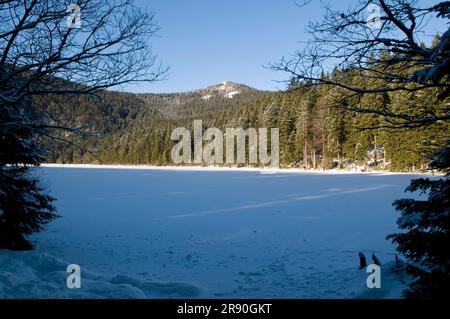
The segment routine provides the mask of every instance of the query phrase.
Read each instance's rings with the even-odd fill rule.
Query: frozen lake
[[[385,239],[386,235],[396,231],[397,214],[391,206],[392,200],[406,196],[403,191],[413,176],[402,174],[332,174],[292,173],[262,174],[257,171],[235,171],[71,168],[46,168],[39,168],[45,184],[57,199],[56,205],[61,218],[49,224],[46,231],[32,236],[36,251],[28,253],[0,253],[0,263],[9,260],[9,266],[0,271],[0,296],[45,297],[214,297],[258,298],[263,297],[288,298],[349,298],[370,295],[365,282],[367,274],[358,268],[358,251],[364,252],[369,260],[373,251],[384,263],[394,260],[394,246]],[[82,289],[70,291],[65,285],[65,264],[79,264],[82,270]],[[399,292],[386,284],[384,289],[372,294],[376,297],[397,297]],[[14,269],[27,263],[35,263],[27,275],[15,274]]]

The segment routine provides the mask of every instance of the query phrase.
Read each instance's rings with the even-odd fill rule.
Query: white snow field
[[[385,239],[386,235],[397,231],[396,222],[398,215],[391,206],[393,200],[405,196],[404,189],[414,175],[400,174],[356,174],[280,172],[273,174],[262,174],[257,170],[148,169],[43,167],[38,169],[47,187],[57,199],[56,205],[61,218],[47,225],[46,231],[30,237],[36,250],[29,252],[0,251],[0,298],[398,298],[402,289],[401,279],[390,267],[395,257],[395,247]],[[380,289],[368,289],[366,285],[367,272],[358,268],[360,251],[366,254],[369,264],[372,252],[383,262]],[[81,268],[81,289],[67,289],[66,266],[77,263]]]

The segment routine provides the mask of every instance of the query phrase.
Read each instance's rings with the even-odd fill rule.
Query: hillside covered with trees
[[[264,92],[231,82],[226,82],[203,89],[185,93],[161,94],[136,94],[105,91],[100,96],[58,97],[49,104],[53,114],[57,114],[57,107],[65,115],[54,119],[79,128],[89,137],[81,140],[79,134],[67,132],[61,138],[71,142],[51,141],[53,151],[48,154],[48,162],[63,163],[132,164],[173,165],[170,156],[172,147],[177,143],[169,138],[176,127],[184,127],[193,130],[193,119],[203,119],[203,128],[216,127],[220,129],[231,128],[267,127],[280,129],[280,166],[285,167],[314,168],[319,169],[361,167],[367,164],[370,168],[400,171],[425,170],[431,154],[450,137],[448,123],[439,121],[429,126],[400,130],[396,128],[381,115],[357,112],[353,109],[376,108],[408,112],[412,109],[419,113],[430,114],[443,114],[449,103],[439,101],[434,89],[418,92],[390,92],[351,98],[344,89],[322,86],[309,86],[293,81],[285,92]],[[363,80],[355,71],[336,71],[329,77],[344,78],[350,83],[354,82],[360,85]]]

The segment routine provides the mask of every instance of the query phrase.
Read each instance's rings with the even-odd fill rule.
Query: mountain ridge
[[[203,87],[195,88],[190,90],[184,91],[162,92],[139,92],[117,91],[112,90],[108,92],[124,93],[138,95],[164,95],[185,94],[196,93],[210,91],[219,91],[225,87],[233,89],[240,89],[244,91],[265,92],[277,92],[275,91],[270,91],[266,90],[258,89],[246,84],[233,81],[229,80],[224,81],[215,83]]]
[[[246,85],[231,81],[225,81],[205,87],[186,92],[166,93],[139,93],[133,94],[147,106],[162,114],[165,119],[169,118],[173,119],[208,115],[222,110],[239,107],[247,103],[260,98],[269,92],[259,90]]]

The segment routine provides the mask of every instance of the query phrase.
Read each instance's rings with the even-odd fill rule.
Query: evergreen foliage
[[[438,122],[429,126],[402,130],[383,128],[386,123],[381,115],[360,113],[342,108],[367,107],[391,108],[400,111],[410,111],[413,104],[425,105],[435,113],[443,112],[445,101],[438,101],[433,90],[424,90],[419,93],[393,92],[349,99],[340,88],[320,87],[305,87],[297,83],[296,89],[283,92],[266,92],[250,91],[236,95],[233,99],[216,97],[204,102],[199,93],[170,94],[170,107],[165,94],[137,94],[104,92],[101,99],[82,97],[75,99],[59,99],[53,106],[63,109],[67,121],[75,126],[89,123],[91,131],[101,134],[86,140],[80,140],[73,134],[73,141],[79,146],[52,143],[51,148],[56,150],[48,156],[48,162],[71,163],[133,164],[173,165],[170,156],[171,149],[175,144],[170,138],[172,130],[178,127],[192,129],[193,119],[203,119],[204,128],[217,127],[223,130],[228,127],[264,127],[280,129],[280,163],[282,167],[329,168],[339,168],[368,165],[375,169],[386,169],[396,171],[425,171],[429,156],[450,138],[448,123]],[[71,135],[67,133],[64,137],[70,139]]]
[[[43,225],[57,217],[51,204],[53,200],[52,196],[47,195],[39,184],[38,179],[30,173],[30,167],[37,166],[43,161],[45,153],[43,147],[36,142],[35,135],[28,121],[32,118],[29,103],[24,103],[19,105],[0,103],[0,127],[0,248],[15,250],[28,250],[32,248],[28,241],[22,236],[43,230]],[[16,123],[13,125],[6,125],[9,123]]]
[[[429,167],[447,173],[443,178],[435,179],[423,178],[412,180],[406,191],[415,192],[426,196],[426,199],[402,199],[394,201],[394,206],[397,211],[401,212],[401,216],[398,220],[399,227],[403,232],[387,236],[398,245],[397,250],[409,260],[406,269],[413,279],[408,288],[404,293],[405,297],[410,298],[443,299],[448,297],[448,288],[450,284],[450,251],[447,246],[450,241],[449,234],[450,192],[450,140],[444,148],[436,152]]]

